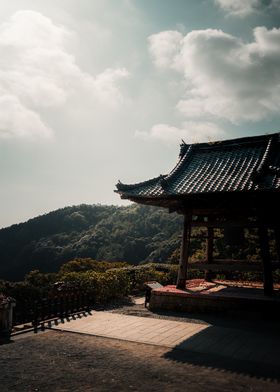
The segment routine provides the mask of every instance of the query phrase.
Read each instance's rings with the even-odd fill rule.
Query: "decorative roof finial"
[[[180,151],[179,156],[182,158],[186,152],[188,148],[188,146],[182,138],[182,140],[180,146]]]

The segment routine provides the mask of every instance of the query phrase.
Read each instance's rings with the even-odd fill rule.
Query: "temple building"
[[[177,289],[184,289],[186,285],[191,228],[199,226],[207,228],[207,245],[205,269],[211,270],[215,263],[213,259],[213,238],[214,228],[222,228],[226,230],[242,229],[250,227],[258,228],[259,243],[263,269],[264,293],[269,296],[273,294],[272,264],[270,254],[268,230],[273,229],[278,256],[280,260],[280,214],[279,210],[280,182],[280,133],[262,135],[215,142],[188,144],[182,142],[178,162],[170,173],[153,178],[143,182],[129,185],[118,182],[116,191],[122,198],[146,205],[168,208],[170,212],[176,212],[184,215],[182,243],[177,284]]]

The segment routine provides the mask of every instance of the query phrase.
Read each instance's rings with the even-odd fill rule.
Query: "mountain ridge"
[[[26,273],[33,269],[38,269],[44,272],[56,272],[63,263],[78,257],[90,257],[97,260],[116,261],[125,261],[135,264],[146,261],[166,261],[176,249],[180,246],[178,237],[181,227],[181,217],[175,214],[170,215],[167,211],[159,208],[143,206],[133,204],[129,206],[82,205],[64,207],[36,217],[24,222],[0,229],[0,247],[1,251],[0,264],[0,278],[13,280],[22,279]]]

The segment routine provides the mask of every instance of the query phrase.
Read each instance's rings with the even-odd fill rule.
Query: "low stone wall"
[[[7,298],[2,296],[0,299],[0,337],[4,337],[9,336],[12,330],[13,310],[16,301],[11,298]]]
[[[200,294],[174,293],[157,290],[153,290],[152,293],[149,305],[149,309],[152,311],[171,311],[191,313],[201,313],[224,314],[231,316],[240,316],[243,318],[259,318],[280,318],[280,300],[270,300],[264,299],[263,301],[258,299],[238,298],[207,295]]]

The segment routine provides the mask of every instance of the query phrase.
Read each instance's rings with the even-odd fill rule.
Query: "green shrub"
[[[68,282],[75,283],[80,286],[80,288],[89,294],[93,297],[96,303],[105,303],[113,299],[119,298],[129,294],[131,283],[129,276],[125,270],[110,270],[103,272],[90,271],[82,272],[71,272],[66,274],[61,277],[64,282]]]
[[[128,267],[130,265],[126,262],[117,262],[97,261],[90,258],[78,258],[73,260],[72,260],[62,265],[59,271],[59,274],[63,274],[71,272],[80,272],[91,271],[104,272],[109,269],[116,268]]]
[[[145,287],[144,283],[150,281],[157,281],[163,285],[176,284],[178,269],[178,265],[149,263],[138,266],[106,269],[102,271],[97,271],[92,269],[84,271],[73,271],[57,274],[44,274],[37,271],[31,271],[25,278],[24,282],[16,282],[0,281],[0,292],[5,294],[14,298],[19,302],[26,300],[31,301],[43,296],[48,296],[54,286],[53,285],[55,279],[67,283],[72,283],[93,298],[93,302],[97,304],[104,304],[112,300],[126,296],[136,291],[143,291]],[[216,274],[215,279],[228,280],[262,281],[263,277],[261,272],[237,272],[232,271],[224,273]],[[188,279],[204,278],[204,271],[194,270],[188,270]],[[280,283],[280,268],[273,273],[275,283]]]

